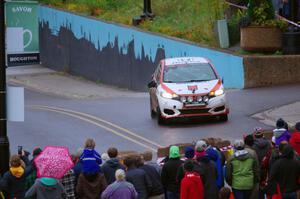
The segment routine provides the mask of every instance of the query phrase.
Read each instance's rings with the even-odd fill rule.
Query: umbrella
[[[34,160],[37,170],[37,176],[40,177],[49,177],[59,179],[63,177],[66,172],[74,166],[72,159],[68,150],[68,148],[64,147],[48,146],[44,148],[44,149]]]

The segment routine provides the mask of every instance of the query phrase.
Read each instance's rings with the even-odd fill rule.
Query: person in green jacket
[[[234,194],[235,199],[249,199],[255,184],[259,182],[259,169],[256,162],[255,157],[251,156],[247,150],[245,150],[245,146],[243,140],[234,140],[234,147],[235,151],[232,157],[228,161],[226,167],[226,179],[227,183],[231,186]]]

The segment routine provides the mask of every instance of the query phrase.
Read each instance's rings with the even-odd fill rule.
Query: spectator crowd
[[[300,186],[300,122],[296,124],[294,132],[290,132],[287,123],[279,118],[273,131],[273,136],[271,140],[267,139],[260,128],[256,128],[253,133],[246,135],[242,139],[233,141],[232,148],[228,147],[225,152],[203,140],[199,140],[192,146],[184,147],[184,155],[180,153],[179,147],[175,145],[169,147],[169,155],[158,161],[153,160],[153,154],[149,151],[139,154],[133,154],[120,158],[117,149],[112,147],[101,155],[95,150],[96,142],[92,139],[87,139],[83,148],[72,155],[74,166],[64,174],[61,179],[39,176],[37,166],[34,161],[43,151],[39,148],[34,149],[32,153],[33,158],[29,161],[28,154],[24,151],[17,155],[12,155],[10,161],[10,169],[0,177],[0,198],[19,199],[27,198],[48,199],[58,199],[62,198],[73,199],[177,199],[268,199],[296,199]]]

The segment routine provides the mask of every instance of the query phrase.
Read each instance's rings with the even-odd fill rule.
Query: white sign
[[[6,29],[6,33],[7,41],[10,41],[8,42],[7,43],[7,52],[12,52],[17,53],[24,52],[24,48],[28,47],[31,44],[32,40],[32,35],[31,31],[27,29],[23,29],[22,27],[9,27]],[[24,45],[24,38],[25,34],[27,34],[29,35],[29,39]]]
[[[24,88],[22,87],[12,87],[8,86],[7,89],[7,121],[20,122],[24,122]]]

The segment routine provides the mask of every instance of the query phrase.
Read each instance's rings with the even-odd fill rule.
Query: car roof
[[[168,58],[163,61],[165,61],[165,65],[178,65],[192,63],[207,63],[209,62],[208,59],[207,59],[203,57],[177,57],[173,58]]]

